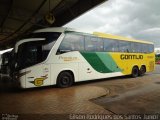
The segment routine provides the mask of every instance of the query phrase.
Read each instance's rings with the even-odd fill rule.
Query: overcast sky
[[[151,41],[155,43],[155,47],[160,47],[160,0],[110,0],[99,6],[84,14],[78,18],[72,21],[66,25],[64,26],[75,28],[82,29],[90,31],[95,31],[109,33],[133,38],[138,39]]]

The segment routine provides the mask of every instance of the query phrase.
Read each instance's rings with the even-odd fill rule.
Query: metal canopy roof
[[[72,20],[82,14],[88,10],[105,1],[107,0],[0,0],[0,50],[5,49],[8,47],[10,47],[15,44],[19,37],[30,32],[37,29],[53,26],[61,26]]]

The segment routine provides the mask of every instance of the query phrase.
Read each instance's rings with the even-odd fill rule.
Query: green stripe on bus
[[[111,55],[105,52],[98,52],[96,53],[101,60],[105,65],[105,66],[113,72],[118,72],[122,71],[118,66],[114,60]]]
[[[105,73],[118,72],[122,70],[118,68],[116,63],[114,61],[110,55],[105,52],[81,52],[82,55],[93,68],[97,71],[103,73]]]

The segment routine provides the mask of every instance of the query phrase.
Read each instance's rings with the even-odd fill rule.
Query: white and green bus
[[[56,85],[60,87],[67,87],[71,86],[75,82],[107,78],[118,76],[131,75],[135,77],[141,76],[145,74],[145,72],[153,71],[154,69],[155,60],[154,47],[153,43],[144,41],[137,40],[106,34],[96,32],[92,34],[79,31],[73,29],[60,27],[61,28],[49,28],[38,30],[29,35],[25,38],[16,43],[14,50],[15,54],[14,61],[11,66],[14,66],[14,80],[16,80],[22,88],[42,87],[43,86]]]

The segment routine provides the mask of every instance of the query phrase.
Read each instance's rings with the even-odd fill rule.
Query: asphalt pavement
[[[19,119],[28,119],[26,120],[32,119],[36,120],[47,119],[73,119],[81,116],[75,116],[75,114],[109,114],[113,115],[122,114],[160,114],[160,65],[157,65],[155,71],[151,73],[147,73],[146,75],[142,77],[132,78],[129,76],[120,77],[97,80],[89,82],[85,82],[77,83],[73,86],[68,88],[58,88],[55,86],[51,86],[42,88],[34,89],[20,90],[12,87],[10,84],[8,86],[7,78],[0,79],[0,109],[1,117],[19,117]]]

